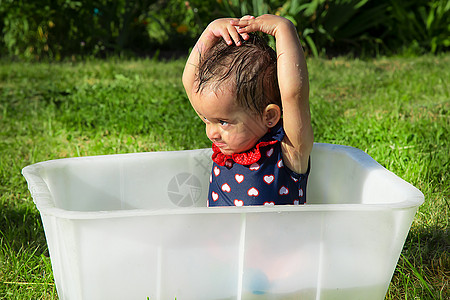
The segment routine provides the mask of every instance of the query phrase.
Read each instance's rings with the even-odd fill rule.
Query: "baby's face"
[[[252,148],[257,142],[261,138],[267,133],[268,128],[263,121],[262,117],[250,112],[236,104],[234,93],[230,93],[219,91],[214,91],[206,89],[201,92],[193,94],[190,100],[194,109],[202,120],[206,125],[206,133],[209,139],[220,149],[223,154],[229,155],[243,152]]]

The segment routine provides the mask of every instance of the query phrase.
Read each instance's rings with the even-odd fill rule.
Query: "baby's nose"
[[[218,126],[217,126],[214,124],[206,124],[206,131],[207,137],[211,140],[215,140],[220,139],[220,132]]]

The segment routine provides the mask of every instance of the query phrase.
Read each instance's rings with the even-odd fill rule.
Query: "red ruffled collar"
[[[226,155],[221,152],[219,148],[214,143],[212,146],[213,153],[212,160],[219,165],[223,166],[227,164],[227,162],[232,164],[234,162],[243,165],[250,165],[259,161],[261,156],[260,148],[277,143],[279,140],[273,140],[271,141],[262,141],[257,144],[251,149],[245,152],[232,154],[233,155]]]

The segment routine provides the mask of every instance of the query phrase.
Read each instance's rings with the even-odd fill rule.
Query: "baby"
[[[206,134],[213,143],[213,162],[208,199],[208,206],[276,205],[292,205],[306,203],[306,186],[310,168],[309,159],[313,144],[313,134],[311,123],[309,104],[309,83],[306,63],[295,26],[287,19],[273,15],[264,15],[259,17],[246,16],[240,19],[229,18],[216,20],[209,24],[198,40],[187,61],[183,75],[183,84],[192,106],[206,126]],[[274,36],[276,41],[276,53],[258,36],[252,32],[260,32]]]

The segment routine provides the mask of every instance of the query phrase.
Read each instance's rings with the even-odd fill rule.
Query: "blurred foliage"
[[[446,0],[308,0],[211,0],[207,1],[197,0],[186,1],[174,0],[78,0],[0,0],[0,54],[4,57],[32,60],[59,60],[65,57],[80,57],[87,56],[104,57],[108,55],[136,55],[153,56],[160,51],[180,51],[185,54],[210,21],[220,17],[239,17],[248,14],[257,16],[266,13],[281,15],[289,19],[297,26],[300,37],[307,53],[314,56],[331,56],[343,54],[364,55],[376,55],[437,53],[447,51],[450,45],[450,2]]]
[[[127,1],[123,0],[117,1],[100,0],[94,1],[50,0],[29,1],[25,0],[0,0],[0,19],[3,19],[2,29],[3,37],[2,53],[11,56],[36,59],[47,58],[59,60],[63,56],[75,54],[101,56],[108,52],[137,51],[148,46],[148,39],[144,38],[146,34],[146,27],[142,21],[142,16],[148,14],[150,5],[156,1],[148,0]]]
[[[450,44],[450,1],[446,0],[439,0],[435,1],[421,0],[412,1],[406,0],[390,0],[389,13],[392,19],[389,29],[391,33],[391,37],[400,39],[400,43],[406,45],[417,48],[418,51],[429,51],[432,53],[437,53],[449,48]]]

